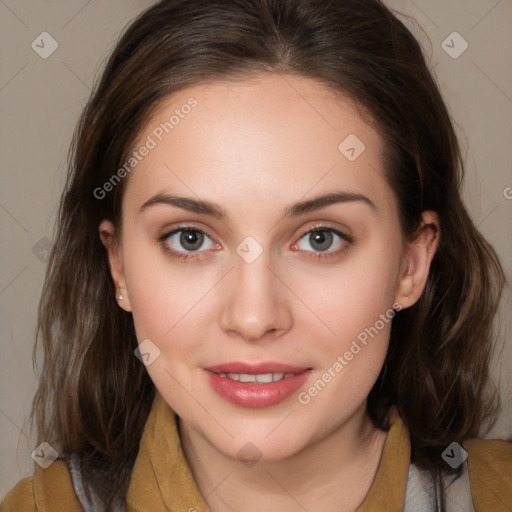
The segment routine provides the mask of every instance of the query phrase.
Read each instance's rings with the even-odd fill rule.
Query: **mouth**
[[[221,397],[234,404],[246,407],[263,407],[277,404],[289,396],[303,384],[310,375],[313,368],[292,366],[279,363],[259,363],[255,364],[249,363],[234,362],[204,368],[211,386]]]
[[[270,362],[266,363],[252,363],[232,362],[205,368],[207,370],[235,381],[246,383],[270,383],[293,377],[311,368],[286,365],[286,364]]]
[[[281,380],[293,377],[297,374],[293,373],[267,373],[257,374],[231,373],[216,373],[221,376],[228,378],[232,380],[244,383],[266,383],[277,382]]]

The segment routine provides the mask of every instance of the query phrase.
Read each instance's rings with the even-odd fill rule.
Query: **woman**
[[[212,0],[165,0],[146,11],[133,22],[118,43],[78,125],[70,155],[70,171],[61,204],[57,234],[40,306],[38,335],[45,352],[43,376],[32,409],[43,448],[33,477],[21,481],[5,499],[2,510],[254,511],[505,510],[511,506],[512,449],[509,442],[472,439],[492,423],[498,405],[487,390],[492,338],[491,326],[505,277],[494,251],[475,228],[459,196],[463,164],[449,115],[415,38],[379,0]]]

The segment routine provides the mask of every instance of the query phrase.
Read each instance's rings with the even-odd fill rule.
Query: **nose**
[[[282,277],[271,266],[268,251],[264,251],[254,262],[248,263],[236,255],[235,266],[224,286],[226,287],[222,293],[222,309],[220,317],[221,328],[232,335],[236,334],[239,338],[252,342],[259,341],[266,337],[273,339],[289,329],[292,324],[292,313],[290,307],[290,302],[292,294],[283,283]]]

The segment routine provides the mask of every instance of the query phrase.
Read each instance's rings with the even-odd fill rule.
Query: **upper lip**
[[[223,373],[244,374],[253,375],[273,373],[300,373],[311,368],[292,366],[276,362],[247,363],[241,362],[230,362],[204,368],[215,373]]]

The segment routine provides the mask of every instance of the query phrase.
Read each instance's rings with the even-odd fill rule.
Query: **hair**
[[[124,164],[138,135],[170,94],[203,81],[245,79],[263,73],[293,74],[310,78],[355,101],[381,136],[386,149],[383,157],[388,181],[397,198],[403,237],[413,237],[421,223],[422,211],[433,210],[439,215],[441,234],[424,292],[416,304],[397,313],[392,324],[389,348],[383,368],[366,401],[370,418],[377,428],[389,429],[389,409],[395,405],[410,433],[412,463],[430,472],[434,481],[438,510],[445,510],[445,489],[442,476],[450,473],[440,455],[448,443],[474,437],[496,417],[500,401],[490,391],[489,366],[494,344],[493,323],[505,276],[494,250],[477,231],[461,199],[463,160],[450,115],[417,40],[400,20],[379,0],[162,0],[139,15],[122,33],[79,119],[68,155],[68,176],[59,209],[53,245],[39,308],[33,359],[35,364],[38,343],[42,344],[44,360],[39,384],[32,406],[31,421],[36,423],[38,438],[54,444],[64,459],[74,453],[81,460],[84,483],[104,501],[107,512],[118,501],[124,504],[141,437],[156,390],[146,370],[133,353],[137,343],[132,316],[117,305],[107,254],[97,231],[101,220],[112,219],[117,231],[121,221],[121,201],[127,177],[101,200],[93,194]]]

